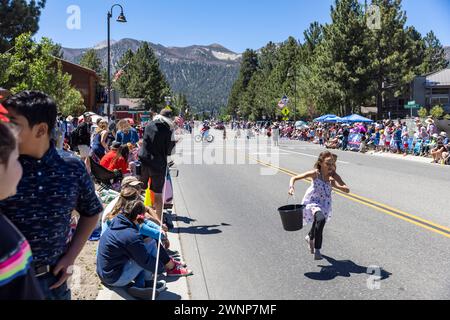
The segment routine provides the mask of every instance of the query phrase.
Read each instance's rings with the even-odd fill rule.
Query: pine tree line
[[[386,97],[398,97],[403,94],[415,76],[437,71],[448,66],[443,46],[431,30],[424,38],[414,27],[406,25],[407,19],[400,0],[373,0],[372,3],[380,8],[380,28],[371,28],[371,20],[364,7],[356,0],[336,0],[331,9],[331,23],[324,25],[314,22],[304,33],[304,43],[292,37],[280,44],[269,43],[259,53],[249,49],[244,53],[239,76],[232,89],[228,102],[227,114],[256,121],[266,117],[274,119],[281,115],[277,104],[284,95],[290,97],[291,119],[295,109],[296,118],[312,118],[317,115],[331,113],[347,115],[353,112],[359,112],[362,106],[378,106],[379,117],[383,116],[381,108]]]

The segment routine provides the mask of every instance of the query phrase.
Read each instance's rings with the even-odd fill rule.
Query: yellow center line
[[[397,209],[362,196],[357,195],[352,193],[348,194],[343,193],[338,190],[334,189],[335,193],[342,197],[361,204],[392,216],[413,224],[420,227],[439,234],[444,236],[450,239],[450,228],[443,226]],[[275,169],[286,174],[290,176],[298,176],[299,174],[287,169],[272,165],[272,164],[263,162],[257,159],[253,159],[258,163],[263,166]],[[307,182],[311,184],[312,180],[310,179],[306,179]]]

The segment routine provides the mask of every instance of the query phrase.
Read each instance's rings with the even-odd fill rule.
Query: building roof
[[[436,84],[434,85],[445,86],[450,86],[450,69],[445,69],[440,71],[426,75],[426,79],[427,85]]]
[[[142,109],[141,104],[141,103],[143,99],[137,98],[120,98],[119,101],[119,105],[127,106],[131,109]]]
[[[57,61],[59,61],[66,65],[74,67],[76,69],[81,70],[81,71],[89,74],[99,79],[99,75],[93,70],[82,66],[78,64],[73,63],[66,60],[55,57]]]

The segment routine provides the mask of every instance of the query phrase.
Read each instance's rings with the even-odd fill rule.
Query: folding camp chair
[[[120,182],[123,176],[120,171],[111,171],[105,168],[99,164],[90,156],[91,172],[94,178],[95,183],[96,183],[100,186],[99,191],[107,189],[113,189],[113,183]]]

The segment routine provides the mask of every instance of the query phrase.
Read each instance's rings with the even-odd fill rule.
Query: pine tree
[[[319,46],[323,39],[323,26],[321,25],[317,22],[312,22],[309,27],[304,33],[305,42],[303,46],[307,58],[312,57],[315,52],[316,48]]]
[[[422,69],[424,74],[439,71],[448,67],[449,63],[446,58],[445,52],[443,47],[441,43],[432,30],[424,37],[425,47],[425,51],[423,64]]]
[[[324,26],[324,38],[320,46],[317,47],[316,63],[319,65],[316,71],[323,85],[319,93],[321,96],[318,101],[329,106],[335,105],[341,115],[347,115],[353,111],[356,111],[366,100],[369,94],[367,90],[370,80],[370,70],[366,67],[369,64],[367,54],[367,28],[362,13],[362,9],[357,0],[336,0],[335,5],[331,10],[332,24]]]
[[[258,70],[258,57],[257,53],[253,50],[246,50],[243,55],[242,60],[241,67],[238,79],[233,86],[230,96],[227,109],[230,115],[236,115],[239,110],[239,105],[241,101],[241,96],[245,93],[254,73]]]
[[[130,82],[133,65],[131,63],[133,59],[134,55],[133,51],[129,48],[124,54],[117,64],[117,72],[122,72],[119,78],[114,82],[113,86],[120,91],[121,96],[126,97],[130,95],[128,90]]]
[[[42,9],[44,9],[47,0],[33,0],[29,1],[25,0],[2,0],[0,3],[0,53],[4,52],[14,46],[16,37],[24,33],[30,32],[33,35],[39,30],[38,24]]]
[[[128,67],[129,81],[126,92],[128,93],[129,97],[142,99],[142,104],[147,107],[155,106],[161,108],[164,106],[164,97],[171,94],[171,90],[165,78],[160,69],[158,61],[153,51],[147,42],[144,42],[142,46],[137,51],[132,58]]]
[[[398,96],[412,80],[414,76],[410,66],[411,46],[412,44],[405,29],[405,24],[407,19],[406,14],[402,9],[401,4],[401,0],[373,0],[373,3],[380,8],[381,16],[381,28],[378,30],[372,30],[368,33],[371,37],[371,49],[369,55],[375,83],[375,88],[376,102],[378,110],[378,118],[382,118],[387,116],[383,106],[384,97],[388,95]]]
[[[98,75],[101,75],[103,71],[102,64],[101,60],[100,59],[97,54],[96,50],[92,49],[90,49],[83,55],[80,61],[80,65],[95,71]]]

